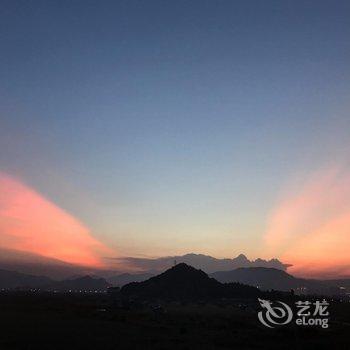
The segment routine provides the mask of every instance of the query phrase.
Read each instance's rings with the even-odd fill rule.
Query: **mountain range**
[[[26,274],[40,276],[46,276],[55,279],[63,279],[75,275],[80,275],[78,276],[95,274],[96,269],[72,264],[59,260],[23,251],[0,248],[0,269],[20,272]]]
[[[192,276],[195,276],[197,283],[201,284],[200,275],[203,280],[206,273],[184,263],[180,263],[161,274],[154,276],[148,273],[142,274],[121,274],[105,279],[98,276],[78,276],[57,281],[45,276],[37,276],[14,271],[0,270],[0,289],[38,289],[52,291],[104,291],[111,286],[128,286],[125,290],[139,287],[129,287],[144,284],[146,290],[155,284],[162,284],[165,277],[168,282],[183,286],[193,284]],[[274,290],[283,291],[289,291],[292,289],[298,294],[346,295],[350,293],[350,279],[326,280],[318,280],[297,278],[284,271],[272,268],[252,267],[254,268],[240,268],[229,271],[220,271],[210,274],[211,286],[216,282],[229,284],[232,283],[238,283],[257,288],[262,291]],[[179,280],[179,274],[172,275],[172,271],[177,271],[183,270],[181,275],[182,281]],[[193,272],[193,269],[200,272],[191,276],[188,272]]]
[[[46,285],[50,284],[52,281],[50,278],[42,276],[36,276],[28,274],[25,274],[14,271],[0,270],[0,289],[12,289],[25,287],[34,288],[39,288]]]
[[[254,267],[256,268],[240,268],[229,271],[218,271],[209,275],[222,283],[237,282],[257,287],[262,290],[272,290],[289,291],[292,289],[299,294],[323,294],[327,295],[344,294],[350,291],[350,279],[334,280],[321,280],[297,278],[287,273],[287,272],[272,268]]]
[[[50,278],[42,276],[36,276],[28,274],[25,274],[14,271],[0,270],[0,289],[13,290],[20,290],[39,289],[43,291],[58,291],[62,292],[73,291],[105,291],[112,285],[102,278],[94,278],[90,276],[85,276],[57,281],[55,281]]]
[[[277,259],[265,260],[263,259],[249,260],[243,253],[234,258],[227,258],[219,259],[207,255],[191,253],[179,256],[162,257],[153,259],[149,258],[137,258],[133,257],[115,258],[122,265],[130,266],[137,270],[145,272],[150,272],[155,274],[163,271],[171,267],[176,263],[185,263],[208,273],[212,273],[218,271],[226,271],[235,269],[241,267],[262,267],[279,269],[284,271],[291,265],[283,263]]]
[[[23,251],[0,248],[0,269],[13,271],[17,271],[22,273],[40,276],[47,276],[56,280],[68,278],[72,276],[76,276],[93,275],[111,279],[111,283],[121,280],[117,283],[122,285],[129,282],[127,274],[138,275],[141,281],[143,276],[147,278],[160,273],[173,266],[175,261],[179,263],[183,262],[196,268],[201,269],[207,273],[232,270],[241,267],[268,267],[286,270],[289,265],[281,262],[277,259],[265,260],[263,259],[249,260],[243,253],[232,259],[219,259],[207,255],[191,253],[179,256],[162,257],[153,259],[145,258],[126,257],[122,258],[105,258],[107,268],[100,269],[72,264],[59,260]]]

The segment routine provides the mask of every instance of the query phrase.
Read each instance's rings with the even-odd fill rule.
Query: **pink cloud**
[[[100,242],[91,236],[88,228],[71,215],[63,210],[23,183],[5,174],[0,173],[0,248],[21,250],[60,260],[71,263],[82,265],[99,267],[103,265],[100,255],[109,252],[109,249]]]
[[[298,191],[286,195],[279,203],[273,211],[268,221],[268,227],[265,237],[266,245],[270,253],[279,255],[281,259],[294,265],[288,271],[296,274],[314,277],[336,275],[350,275],[350,255],[347,250],[350,245],[350,174],[337,168],[332,168],[313,174]]]

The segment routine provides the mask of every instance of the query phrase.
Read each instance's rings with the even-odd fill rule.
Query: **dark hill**
[[[219,281],[223,283],[233,282],[237,282],[257,287],[263,290],[273,289],[278,290],[291,290],[289,289],[303,286],[303,280],[296,278],[282,270],[272,268],[256,267],[252,267],[250,268],[239,268],[234,270],[228,271],[222,271],[216,272],[211,274],[211,278],[212,277]]]
[[[19,289],[24,290],[35,289],[39,289],[47,291],[70,291],[68,290],[77,291],[104,291],[112,285],[102,278],[95,278],[87,276],[59,281],[55,281],[47,277],[20,273],[15,271],[0,270],[0,289]]]
[[[136,274],[124,273],[118,275],[112,276],[108,278],[107,277],[107,281],[112,284],[112,285],[121,287],[129,283],[134,282],[141,282],[150,278],[154,276],[154,274],[148,273],[138,273]]]
[[[54,282],[46,286],[44,289],[48,290],[65,291],[104,291],[111,286],[105,279],[101,278],[94,278],[90,276],[86,276],[73,279],[68,279],[61,281]]]
[[[126,285],[122,288],[121,292],[123,296],[141,298],[160,298],[176,300],[202,299],[221,297],[233,297],[242,296],[246,297],[250,296],[255,297],[259,295],[259,291],[254,287],[246,286],[237,283],[223,284],[214,279],[209,277],[205,272],[196,269],[184,263],[180,263],[159,275],[142,282],[134,282]]]
[[[41,276],[37,276],[16,272],[17,271],[0,270],[0,289],[28,288],[38,288],[48,284],[52,282],[51,278]]]
[[[348,290],[347,286],[350,285],[349,280],[321,280],[297,278],[287,273],[287,272],[272,268],[256,267],[250,268],[240,268],[230,271],[220,271],[212,274],[210,276],[223,283],[237,282],[257,287],[261,290],[270,290],[289,291],[292,289],[298,294],[317,294],[334,295],[346,293]]]

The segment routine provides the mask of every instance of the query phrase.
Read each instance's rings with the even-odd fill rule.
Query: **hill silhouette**
[[[115,286],[119,286],[120,287],[132,282],[141,282],[150,278],[154,276],[154,274],[148,273],[139,273],[133,274],[127,273],[123,273],[121,274],[109,277],[107,279],[108,282]]]
[[[4,289],[27,288],[38,288],[46,285],[52,283],[52,281],[50,278],[42,276],[36,276],[28,274],[25,274],[14,271],[0,270],[0,288]]]
[[[134,282],[126,285],[120,290],[123,296],[148,299],[153,298],[173,299],[174,300],[202,299],[220,297],[236,297],[240,296],[249,297],[257,297],[260,293],[258,289],[250,286],[246,286],[238,283],[223,284],[216,280],[210,277],[204,272],[184,263],[180,263],[161,274],[142,282]]]
[[[94,278],[90,276],[85,276],[72,279],[68,279],[61,281],[53,282],[43,288],[46,290],[67,291],[104,291],[108,289],[111,285],[105,279],[101,278]]]
[[[74,276],[97,275],[108,279],[110,283],[120,286],[133,281],[141,281],[164,271],[173,265],[175,260],[179,263],[185,263],[208,273],[212,273],[218,271],[229,271],[241,267],[260,267],[275,268],[285,270],[289,265],[283,263],[276,259],[264,260],[263,259],[249,260],[243,253],[232,259],[218,259],[207,255],[190,253],[180,256],[161,257],[156,259],[138,258],[132,257],[112,258],[112,262],[117,263],[112,269],[100,269],[72,264],[60,260],[47,257],[32,253],[9,249],[0,248],[0,269],[11,271],[17,271],[21,273],[39,276],[47,276],[55,280],[61,280]],[[130,278],[125,274],[126,272],[131,274]],[[130,266],[134,268],[129,269]]]
[[[249,268],[238,268],[234,270],[228,271],[219,271],[211,274],[210,276],[223,283],[238,282],[254,286],[264,290],[272,289],[281,290],[289,290],[298,286],[303,286],[304,284],[302,279],[298,279],[284,271],[277,269],[272,268],[254,267]]]
[[[297,278],[287,273],[287,272],[272,268],[253,267],[251,268],[240,268],[229,271],[219,271],[211,274],[210,276],[223,283],[237,282],[257,287],[262,290],[271,290],[290,291],[292,288],[296,293],[309,294],[319,294],[334,295],[346,293],[349,289],[350,283],[348,279],[338,280],[321,280]]]
[[[23,274],[38,276],[46,276],[52,279],[57,280],[66,279],[73,275],[87,275],[102,271],[92,268],[68,263],[57,259],[51,258],[28,252],[9,249],[0,248],[0,269],[10,271],[17,271]]]
[[[47,277],[41,276],[37,276],[21,273],[15,271],[1,270],[0,268],[0,288],[12,290],[18,289],[22,290],[37,289],[44,291],[59,291],[63,292],[68,291],[104,291],[112,285],[102,278],[96,278],[89,276],[85,276],[76,278],[72,278],[59,281],[55,281]]]

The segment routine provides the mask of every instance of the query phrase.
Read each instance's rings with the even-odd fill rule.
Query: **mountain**
[[[94,278],[90,276],[84,276],[82,277],[53,282],[43,287],[43,289],[50,291],[58,291],[62,292],[69,291],[97,291],[101,292],[102,291],[106,291],[112,285],[102,278]]]
[[[344,288],[349,289],[349,293],[350,291],[350,278],[345,278],[347,279],[333,279],[324,281],[324,282],[333,286],[336,286]]]
[[[36,276],[28,274],[25,274],[14,271],[0,270],[0,289],[4,289],[27,288],[39,288],[46,285],[51,283],[52,281],[50,278],[41,276]]]
[[[73,275],[83,275],[95,273],[96,269],[93,269],[82,266],[71,264],[57,259],[46,257],[40,255],[22,251],[0,248],[0,269],[20,272],[25,274],[50,276],[50,278],[57,279],[62,279],[67,278]]]
[[[0,248],[0,269],[11,271],[16,271],[25,274],[40,276],[47,276],[55,280],[70,279],[74,276],[80,277],[88,275],[91,276],[97,276],[106,278],[124,272],[124,270],[120,270],[118,266],[104,269],[90,267],[72,264],[60,260],[39,255],[28,252],[10,249]],[[108,266],[109,261],[106,261],[106,265]]]
[[[276,268],[282,270],[286,270],[289,265],[281,262],[277,259],[265,260],[259,258],[255,260],[249,260],[245,255],[241,254],[232,259],[218,259],[207,255],[190,253],[185,255],[179,256],[163,257],[154,259],[129,257],[117,258],[118,262],[127,266],[131,266],[135,269],[143,271],[152,271],[158,273],[163,271],[174,265],[174,262],[181,263],[185,263],[208,273],[212,273],[216,271],[226,271],[241,267],[261,267]]]
[[[258,267],[254,268],[240,268],[229,271],[219,271],[211,274],[210,276],[223,283],[237,282],[257,287],[262,290],[271,290],[290,291],[292,288],[298,294],[319,294],[334,295],[345,294],[346,292],[350,292],[350,279],[336,280],[320,280],[297,278],[283,271],[272,268],[267,268]]]
[[[55,281],[47,277],[20,273],[15,271],[0,270],[0,289],[22,289],[20,290],[35,289],[39,288],[44,291],[70,291],[68,290],[77,291],[104,291],[112,285],[102,278],[95,278],[87,276],[71,279],[67,279],[59,281]]]
[[[210,276],[223,283],[234,282],[238,282],[257,287],[263,290],[273,289],[278,290],[289,290],[298,286],[300,280],[287,273],[287,272],[272,268],[256,267],[252,267],[250,268],[238,268],[234,270],[228,271],[220,271],[210,274]]]
[[[20,272],[26,274],[41,276],[47,276],[53,279],[65,279],[74,276],[96,275],[106,278],[111,279],[111,283],[118,284],[120,278],[121,284],[129,283],[128,276],[119,276],[124,273],[129,273],[135,277],[130,277],[130,281],[141,281],[143,273],[146,279],[165,270],[174,265],[174,260],[178,263],[183,262],[196,268],[201,269],[207,273],[219,271],[226,271],[241,267],[270,267],[285,270],[289,265],[283,263],[276,259],[266,260],[261,259],[249,260],[245,255],[241,254],[235,258],[231,259],[219,259],[209,256],[201,254],[188,254],[180,256],[163,257],[155,259],[129,257],[117,258],[105,258],[107,269],[100,269],[72,264],[56,259],[43,256],[23,251],[0,248],[0,269]],[[135,275],[134,271],[138,271]]]
[[[129,283],[134,282],[141,282],[150,278],[154,276],[154,274],[148,273],[140,273],[136,274],[125,273],[113,276],[107,278],[107,281],[112,284],[112,285],[121,287]]]
[[[161,298],[169,300],[182,300],[203,299],[219,297],[235,297],[240,296],[249,297],[257,297],[260,293],[257,288],[242,285],[237,283],[227,284],[223,284],[214,279],[209,277],[206,273],[184,263],[180,263],[161,274],[142,282],[133,282],[122,287],[121,294],[124,296],[145,299],[154,299]]]

